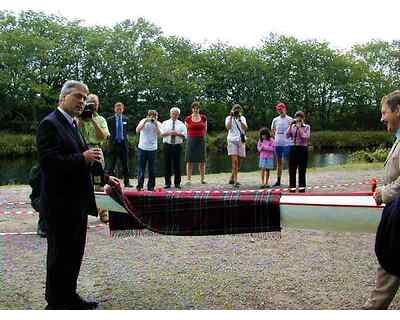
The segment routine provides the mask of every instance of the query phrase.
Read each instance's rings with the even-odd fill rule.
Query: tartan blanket
[[[279,204],[280,192],[252,191],[188,191],[150,192],[146,191],[136,192],[124,192],[118,187],[113,186],[106,189],[107,194],[125,208],[129,214],[109,211],[109,226],[111,236],[133,236],[149,234],[148,231],[165,235],[194,236],[276,232],[280,236],[281,229]]]

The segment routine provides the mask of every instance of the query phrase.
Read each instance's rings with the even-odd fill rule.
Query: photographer
[[[101,149],[103,144],[107,140],[109,133],[107,122],[105,118],[98,114],[100,108],[99,103],[99,99],[97,95],[93,94],[89,94],[86,101],[83,112],[78,119],[78,126],[83,137],[84,137],[85,141],[89,148],[97,148]],[[100,219],[103,223],[108,223],[108,215],[107,210],[102,209],[98,207],[98,212]],[[101,164],[103,170],[105,166],[104,158],[102,156]],[[93,175],[96,176],[96,175],[93,171]]]
[[[148,182],[147,187],[148,191],[154,191],[155,183],[155,161],[156,151],[158,148],[158,143],[157,139],[161,134],[161,124],[158,120],[158,112],[155,110],[148,110],[147,117],[140,121],[136,128],[136,133],[140,133],[138,148],[139,165],[138,176],[138,181],[137,190],[140,191],[143,189],[146,165],[148,162]]]
[[[105,118],[98,114],[99,110],[99,99],[97,95],[93,94],[89,94],[83,111],[79,118],[79,128],[86,142],[89,147],[102,147],[102,145],[107,139],[110,134],[108,129],[107,122]]]
[[[247,124],[246,119],[242,114],[242,108],[239,104],[235,104],[232,109],[230,113],[225,120],[225,125],[228,131],[227,140],[227,148],[228,154],[231,158],[232,164],[232,174],[228,184],[232,184],[236,189],[241,185],[238,181],[238,173],[240,166],[240,162],[241,158],[245,158],[246,154],[245,143],[246,139],[245,132],[248,128]]]
[[[306,188],[306,173],[308,158],[308,144],[310,136],[310,126],[304,123],[305,117],[304,113],[301,111],[297,111],[295,114],[295,119],[290,126],[287,131],[286,135],[293,140],[293,144],[290,148],[289,157],[289,184],[290,192],[295,192],[296,188],[296,173],[298,168],[299,174],[299,192],[305,192]]]

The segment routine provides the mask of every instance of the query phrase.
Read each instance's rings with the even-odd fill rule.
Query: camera
[[[238,110],[234,110],[233,113],[234,118],[235,117],[239,117],[240,115],[240,111]]]
[[[84,109],[80,116],[83,119],[91,119],[95,110],[95,103],[93,102],[87,102],[84,107]]]

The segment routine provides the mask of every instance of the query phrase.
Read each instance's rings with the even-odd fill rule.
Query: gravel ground
[[[101,301],[100,309],[360,309],[374,285],[377,262],[373,250],[375,234],[368,234],[323,232],[312,230],[283,229],[281,240],[257,240],[252,243],[248,237],[173,237],[159,236],[150,238],[110,239],[106,227],[93,218],[89,218],[91,227],[88,232],[86,251],[80,275],[78,287],[81,296]],[[46,241],[34,235],[0,235],[0,309],[43,309],[45,305],[44,292]],[[309,172],[308,184],[313,186],[347,184],[368,180],[375,176],[380,177],[383,171],[379,169],[346,171],[328,170]],[[8,215],[0,212],[0,233],[34,231],[38,217],[33,214]],[[208,185],[192,184],[189,188],[227,188],[228,174],[207,175]],[[256,173],[239,174],[244,188],[255,188],[259,178]],[[324,188],[324,190],[369,190],[369,185],[352,185],[350,186]],[[10,188],[19,191],[23,202],[30,190],[27,186]],[[400,309],[400,300],[398,295],[392,304],[391,309]],[[5,194],[8,189],[0,188],[0,203]]]

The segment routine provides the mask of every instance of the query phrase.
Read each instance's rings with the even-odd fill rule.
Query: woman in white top
[[[246,154],[245,145],[245,138],[246,140],[245,132],[248,128],[246,119],[242,114],[242,108],[239,104],[235,104],[232,109],[229,116],[226,117],[225,121],[225,125],[228,131],[227,140],[227,146],[228,154],[231,158],[232,166],[232,174],[228,184],[232,184],[236,189],[241,185],[238,181],[238,173],[240,166],[240,159],[245,158]]]
[[[150,191],[154,191],[155,183],[155,161],[156,151],[158,147],[158,143],[157,139],[161,134],[161,124],[158,120],[158,114],[156,110],[148,110],[147,117],[141,120],[136,128],[136,133],[140,133],[138,148],[139,167],[138,172],[138,181],[137,190],[140,191],[143,189],[146,164],[148,164],[148,180],[147,189]]]

